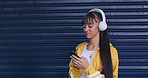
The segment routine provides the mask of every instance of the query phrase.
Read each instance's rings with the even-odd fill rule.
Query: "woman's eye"
[[[92,28],[92,26],[89,26],[89,28]]]
[[[86,26],[83,26],[83,28],[86,28]]]

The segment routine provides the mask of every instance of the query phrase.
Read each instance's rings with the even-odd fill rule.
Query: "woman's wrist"
[[[83,69],[84,69],[84,70],[88,68],[89,65],[85,65]]]
[[[85,69],[83,70],[86,72],[87,72],[91,69],[91,65],[90,65]]]

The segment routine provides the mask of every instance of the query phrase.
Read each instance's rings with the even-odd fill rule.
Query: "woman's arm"
[[[113,70],[113,78],[118,78],[118,70],[119,64],[118,53],[116,49],[114,48],[112,48],[111,51],[112,58]]]
[[[80,72],[81,70],[75,67],[73,64],[72,59],[69,64],[69,74],[70,78],[79,78],[80,76]]]

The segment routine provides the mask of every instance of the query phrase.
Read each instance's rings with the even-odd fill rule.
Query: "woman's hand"
[[[75,67],[80,68],[85,70],[89,65],[88,60],[84,57],[79,58],[73,55],[71,56],[70,56]]]

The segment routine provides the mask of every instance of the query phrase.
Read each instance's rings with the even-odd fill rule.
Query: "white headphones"
[[[95,8],[96,9],[92,9],[88,12],[97,12],[101,14],[102,16],[102,22],[101,20],[98,27],[100,31],[105,31],[107,28],[107,26],[105,14],[101,9],[97,9]]]

